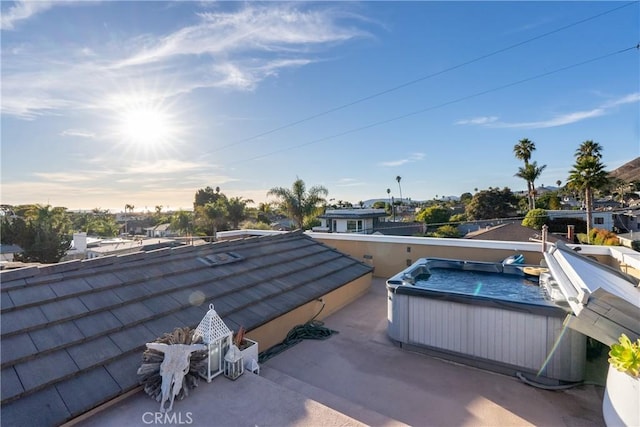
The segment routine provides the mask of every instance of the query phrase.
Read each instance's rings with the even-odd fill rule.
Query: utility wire
[[[640,42],[637,45],[616,51],[560,68],[523,79],[461,97],[432,106],[428,107],[387,119],[375,122],[335,134],[320,138],[304,143],[283,148],[250,158],[245,158],[235,162],[230,162],[226,164],[236,164],[259,159],[283,152],[315,144],[351,134],[413,116],[454,104],[524,83],[594,62],[626,52],[632,50],[640,50]]]
[[[355,105],[381,96],[418,83],[426,80],[491,57],[515,48],[576,26],[638,3],[638,1],[633,1],[617,7],[566,25],[523,41],[508,46],[436,72],[415,79],[381,91],[329,109],[283,125],[275,128],[219,147],[206,153],[207,154],[218,152],[224,149],[257,139],[262,137],[300,124],[341,110]]]

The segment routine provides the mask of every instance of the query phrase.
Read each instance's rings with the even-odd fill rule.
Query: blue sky
[[[191,208],[196,189],[217,185],[227,196],[266,202],[269,188],[290,186],[298,176],[309,186],[324,185],[332,199],[355,202],[400,194],[396,176],[401,176],[402,197],[421,200],[499,186],[522,191],[526,183],[514,176],[520,164],[511,149],[523,137],[536,142],[533,160],[548,165],[537,184],[554,185],[557,180],[566,181],[578,145],[589,138],[603,145],[603,162],[611,170],[640,155],[640,58],[638,49],[640,2],[266,2],[126,2],[116,1],[2,2],[2,166],[1,203],[40,203],[77,209],[103,208],[118,212],[131,203],[139,210]]]

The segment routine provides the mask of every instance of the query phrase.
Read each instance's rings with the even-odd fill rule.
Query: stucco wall
[[[404,239],[400,238],[396,241],[362,240],[334,239],[319,234],[312,236],[316,239],[374,267],[374,277],[391,277],[420,258],[429,257],[449,258],[482,261],[497,262],[517,253],[524,254],[526,264],[539,264],[543,257],[541,251],[541,245],[536,243],[526,243],[502,244],[497,248],[482,247],[475,241],[456,239],[439,239],[437,243],[433,239],[416,237]]]

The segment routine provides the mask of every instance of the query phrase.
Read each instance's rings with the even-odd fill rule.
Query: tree
[[[207,204],[207,203],[216,202],[220,197],[224,197],[224,195],[220,193],[220,188],[216,186],[215,191],[212,187],[208,186],[203,189],[198,189],[195,195],[194,202],[194,212],[198,206],[203,206]]]
[[[24,262],[57,263],[65,256],[71,245],[71,240],[70,236],[61,234],[49,225],[45,223],[32,222],[27,224],[25,232],[18,243],[23,248],[23,252],[14,255],[16,260]]]
[[[272,214],[271,205],[268,203],[263,203],[261,202],[258,206],[257,212],[256,219],[259,223],[269,224],[272,222],[271,219]]]
[[[501,189],[491,187],[487,190],[483,190],[475,194],[470,203],[465,207],[465,212],[469,220],[491,219],[498,218],[504,218],[515,214],[518,199],[511,191],[508,187]]]
[[[468,204],[468,203],[472,200],[473,196],[471,193],[467,192],[463,193],[462,193],[460,197],[460,203],[462,203],[464,205]]]
[[[128,225],[128,219],[127,212],[132,213],[134,208],[134,205],[130,204],[125,204],[125,233],[127,233],[129,232]]]
[[[396,178],[395,178],[398,184],[399,188],[400,199],[400,203],[401,205],[403,201],[401,187],[400,183],[402,178],[400,177],[402,176],[396,176]]]
[[[460,232],[457,227],[450,225],[444,225],[439,227],[438,227],[434,233],[433,232],[433,237],[446,238],[459,238],[460,236]]]
[[[246,205],[249,203],[253,203],[253,200],[242,200],[242,197],[231,197],[227,202],[226,211],[227,209],[227,215],[229,220],[232,224],[232,229],[239,229],[239,223],[247,217],[246,212]]]
[[[19,245],[24,251],[15,255],[15,259],[24,262],[57,263],[65,256],[71,244],[70,230],[71,222],[66,212],[66,208],[53,208],[49,205],[32,205],[24,211],[25,218],[4,219],[2,224],[3,242]]]
[[[535,209],[535,180],[538,179],[546,167],[546,164],[539,167],[535,161],[531,163],[527,163],[524,167],[520,167],[518,171],[519,172],[514,175],[527,181],[528,193],[529,209]]]
[[[182,235],[187,234],[191,231],[193,216],[190,212],[180,209],[172,215],[170,223],[171,225],[171,229]]]
[[[548,216],[546,210],[542,209],[533,209],[528,211],[525,217],[522,222],[522,226],[535,229],[536,230],[541,230],[542,226],[548,222]]]
[[[226,208],[226,204],[224,200],[219,199],[215,202],[211,202],[207,203],[203,206],[198,206],[196,209],[196,220],[201,227],[205,229],[207,234],[212,237],[214,242],[216,239],[217,229],[227,214]]]
[[[532,199],[533,192],[535,188],[532,182],[523,177],[531,173],[529,166],[529,161],[531,158],[532,152],[536,150],[534,142],[533,142],[526,138],[519,140],[519,143],[514,146],[513,149],[514,154],[517,159],[523,160],[524,164],[524,168],[519,168],[519,172],[515,175],[527,180],[527,190],[529,205],[529,209],[533,209],[535,205]],[[520,175],[521,172],[524,172],[523,176]]]
[[[531,158],[532,152],[536,150],[535,143],[526,138],[519,140],[518,144],[513,147],[513,151],[516,158],[524,161],[526,166]]]
[[[557,210],[561,209],[561,201],[559,195],[558,197],[558,192],[554,191],[549,191],[541,195],[536,201],[536,208],[542,209],[553,210]]]
[[[275,196],[278,200],[279,207],[294,221],[299,228],[303,228],[305,217],[310,216],[317,216],[322,205],[326,204],[325,198],[328,194],[328,190],[322,186],[312,186],[307,193],[306,186],[302,179],[297,178],[294,182],[291,189],[280,187],[274,187],[268,191],[267,196]]]
[[[416,221],[423,222],[427,224],[440,224],[447,223],[451,216],[451,211],[448,209],[441,206],[431,206],[420,211],[416,216]]]
[[[573,167],[570,171],[567,181],[567,185],[570,189],[583,192],[586,212],[587,226],[587,233],[588,237],[592,226],[593,196],[593,191],[605,187],[609,183],[608,173],[601,161],[602,156],[601,151],[602,147],[597,143],[589,140],[582,143],[575,153],[576,161]]]

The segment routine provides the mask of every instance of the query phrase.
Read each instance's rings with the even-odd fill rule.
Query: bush
[[[460,237],[460,233],[456,226],[449,225],[445,225],[436,229],[436,230],[433,234],[434,237],[449,238],[458,238]]]
[[[620,241],[615,233],[602,229],[594,228],[589,231],[589,243],[593,245],[618,246],[620,245]],[[587,243],[586,234],[578,234],[581,243]]]
[[[545,209],[531,209],[526,215],[522,222],[523,226],[537,230],[541,230],[543,225],[547,223],[548,219],[547,213]]]

